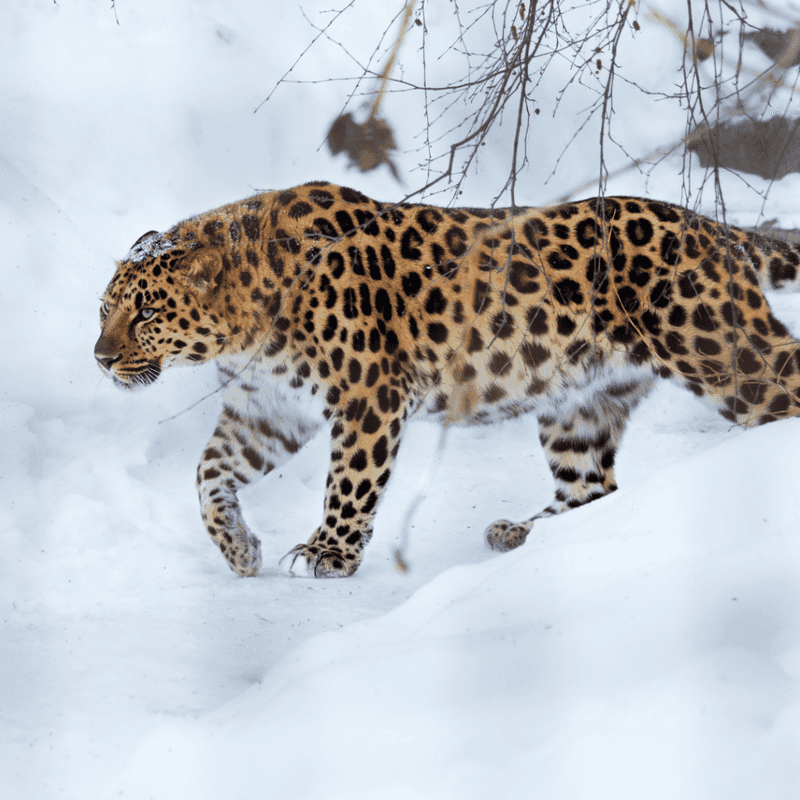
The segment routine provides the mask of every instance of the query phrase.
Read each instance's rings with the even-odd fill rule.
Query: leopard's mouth
[[[134,390],[148,386],[155,382],[161,374],[161,366],[158,362],[150,361],[140,365],[116,370],[110,374],[116,387],[128,390]]]

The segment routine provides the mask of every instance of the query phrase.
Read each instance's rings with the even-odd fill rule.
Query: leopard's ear
[[[138,238],[136,242],[132,245],[131,250],[132,250],[145,240],[159,232],[152,230],[147,232]]]
[[[201,293],[216,290],[222,282],[224,275],[224,268],[221,251],[214,247],[206,247],[189,254],[180,264],[185,272],[185,277],[190,286]]]

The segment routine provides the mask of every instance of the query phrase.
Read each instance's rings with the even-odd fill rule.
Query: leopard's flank
[[[452,209],[376,202],[353,190],[321,182],[264,194],[182,221],[166,233],[146,233],[120,264],[103,297],[95,358],[120,387],[134,388],[154,382],[165,367],[216,360],[226,395],[219,422],[200,460],[197,483],[205,526],[236,574],[256,575],[261,562],[260,544],[243,519],[236,491],[286,462],[326,423],[330,429],[331,457],[322,522],[307,542],[290,551],[316,576],[347,576],[357,570],[407,422],[415,414],[433,415],[447,424],[475,424],[534,412],[556,487],[552,503],[524,522],[495,521],[485,532],[490,546],[502,551],[522,545],[535,521],[593,501],[615,490],[614,460],[629,414],[658,377],[672,378],[712,402],[729,422],[749,426],[799,414],[800,345],[773,315],[762,290],[797,288],[800,247],[721,225],[672,204],[628,197],[583,200],[543,209]]]

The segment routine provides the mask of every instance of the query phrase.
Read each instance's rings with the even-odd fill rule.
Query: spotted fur
[[[763,289],[797,288],[800,248],[719,224],[670,204],[635,198],[591,199],[543,209],[453,209],[376,202],[353,190],[321,182],[262,195],[180,222],[167,233],[146,233],[120,264],[103,297],[96,359],[121,387],[151,384],[166,366],[216,361],[225,391],[224,409],[199,464],[197,483],[205,526],[235,573],[254,576],[261,562],[260,544],[243,520],[236,490],[285,463],[325,423],[330,427],[331,457],[322,522],[309,540],[290,551],[317,576],[346,576],[357,569],[408,418],[420,412],[452,423],[483,423],[533,411],[556,485],[553,503],[524,522],[497,521],[487,528],[487,542],[498,551],[522,545],[535,520],[590,502],[615,490],[614,460],[630,412],[659,377],[670,377],[716,405],[725,420],[748,426],[798,414],[799,344],[771,313]]]

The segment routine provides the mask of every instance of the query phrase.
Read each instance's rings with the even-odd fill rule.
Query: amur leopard
[[[325,424],[330,428],[331,455],[322,522],[310,538],[289,552],[315,576],[350,576],[359,565],[408,420],[425,413],[447,424],[484,423],[532,411],[555,483],[555,498],[546,508],[523,522],[495,521],[485,532],[489,546],[503,551],[523,544],[535,521],[596,500],[615,490],[614,460],[629,414],[659,377],[672,378],[713,403],[730,423],[749,426],[800,413],[800,345],[773,315],[762,290],[797,288],[800,247],[721,225],[678,206],[631,197],[590,199],[547,208],[461,209],[377,202],[352,189],[316,182],[285,191],[267,192],[180,222],[165,233],[148,232],[135,243],[103,294],[95,358],[117,385],[131,389],[153,383],[165,367],[216,360],[225,394],[223,412],[199,463],[197,484],[204,523],[232,569],[241,576],[255,576],[261,563],[260,543],[244,522],[236,491],[286,462]]]

